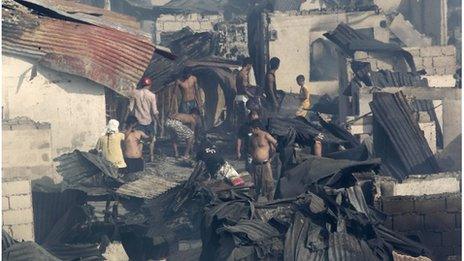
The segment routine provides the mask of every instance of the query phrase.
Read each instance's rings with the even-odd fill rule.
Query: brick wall
[[[393,230],[401,232],[407,235],[418,234],[421,238],[423,242],[433,253],[435,260],[446,260],[446,257],[454,255],[460,255],[461,251],[461,197],[460,193],[453,193],[451,194],[441,194],[422,196],[403,196],[385,197],[380,200],[380,204],[383,211],[389,215],[385,225]]]
[[[194,13],[191,14],[169,15],[161,15],[156,19],[155,24],[155,28],[156,42],[159,43],[161,42],[163,32],[174,32],[182,29],[187,26],[195,32],[200,32],[213,31],[214,25],[224,20],[222,15],[205,15]]]
[[[2,169],[4,178],[37,179],[46,176],[54,177],[55,173],[53,168],[52,155],[52,150],[51,131],[50,124],[46,123],[38,123],[24,117],[10,120],[4,120],[2,124],[3,128],[3,157],[2,155],[3,164]]]
[[[2,213],[3,215],[2,226],[7,232],[11,234],[13,238],[17,240],[34,241],[33,222],[33,213],[31,193],[31,185],[29,180],[17,180],[13,181],[2,181]]]

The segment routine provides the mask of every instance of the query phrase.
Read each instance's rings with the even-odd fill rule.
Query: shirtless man
[[[252,137],[251,140],[251,151],[253,168],[251,173],[255,189],[255,196],[257,200],[261,196],[265,196],[269,202],[274,199],[274,183],[270,161],[270,154],[276,150],[277,141],[268,133],[262,130],[261,123],[259,120],[253,120],[251,124]]]
[[[187,69],[183,70],[181,79],[176,81],[176,97],[177,95],[177,90],[180,89],[182,96],[182,100],[179,107],[179,113],[184,113],[188,114],[194,108],[198,108],[202,113],[203,109],[203,105],[200,94],[197,84],[197,78],[190,73]]]
[[[140,130],[137,130],[136,128],[138,121],[135,116],[129,116],[126,124],[127,128],[125,132],[124,147],[124,159],[126,163],[127,167],[124,173],[131,173],[145,170],[144,169],[144,163],[142,153],[143,146],[142,139],[149,139],[150,137]]]
[[[171,132],[171,139],[174,152],[176,159],[178,156],[178,146],[177,141],[182,140],[187,143],[184,155],[184,159],[188,159],[193,145],[196,130],[198,126],[201,122],[199,109],[193,108],[190,112],[190,114],[180,113],[174,114],[169,117],[165,124],[166,128]]]
[[[237,110],[236,112],[237,122],[241,122],[246,117],[247,111],[246,105],[248,100],[253,96],[248,90],[250,86],[249,75],[252,68],[252,62],[251,58],[245,58],[242,64],[242,68],[237,75],[236,80],[236,89],[237,93],[236,94],[235,101]]]
[[[274,57],[270,59],[269,64],[269,70],[266,75],[265,82],[265,92],[268,105],[269,109],[273,112],[277,112],[279,107],[277,94],[276,81],[275,73],[279,67],[280,65],[280,59],[276,57]]]

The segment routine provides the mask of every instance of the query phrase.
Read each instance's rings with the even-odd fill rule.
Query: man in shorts
[[[184,159],[188,159],[193,146],[196,131],[198,127],[201,122],[200,113],[197,108],[193,108],[190,112],[190,114],[180,113],[174,114],[169,117],[166,122],[165,126],[171,134],[171,140],[174,151],[175,157],[177,158],[179,157],[178,150],[178,141],[186,141],[186,147],[184,155]]]
[[[156,130],[156,123],[158,120],[158,115],[159,113],[157,108],[156,95],[150,91],[152,84],[152,80],[146,76],[142,80],[139,88],[131,92],[131,97],[128,109],[128,113],[132,114],[137,118],[138,122],[136,129],[142,131],[150,137],[150,142],[149,146],[150,154],[150,161],[154,161],[154,150]]]
[[[274,190],[275,188],[270,159],[271,153],[276,152],[277,140],[268,133],[262,129],[261,121],[255,119],[251,124],[251,130],[252,134],[251,141],[251,151],[253,168],[251,174],[253,180],[255,191],[255,197],[257,201],[261,197],[265,197],[269,201],[273,200],[274,196]]]

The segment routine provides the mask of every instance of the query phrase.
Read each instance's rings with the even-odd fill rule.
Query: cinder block
[[[30,194],[31,192],[31,188],[30,181],[28,180],[22,180],[18,181],[2,182],[2,190],[3,196],[7,196],[25,194]]]
[[[2,211],[5,211],[10,209],[9,202],[9,201],[8,197],[2,197]]]
[[[420,56],[420,49],[416,47],[411,47],[413,48],[406,48],[404,49],[411,53],[411,55],[415,58],[416,56]]]
[[[456,71],[456,67],[454,66],[451,66],[443,68],[445,69],[445,70],[444,74],[447,75],[454,75]]]
[[[19,209],[32,208],[32,203],[31,196],[30,194],[28,195],[20,195],[16,196],[14,195],[9,197],[10,208],[13,209]]]
[[[424,244],[428,247],[438,247],[442,245],[442,234],[441,232],[425,231],[423,232],[424,240]]]
[[[163,26],[163,32],[170,32],[180,30],[183,28],[181,22],[165,22]]]
[[[194,31],[199,31],[201,27],[200,26],[200,22],[196,21],[186,21],[188,22],[183,22],[181,27],[184,28],[184,27],[188,27],[192,29]]]
[[[456,50],[455,46],[451,45],[447,45],[449,46],[443,46],[442,49],[442,54],[446,56],[456,56]]]
[[[440,56],[438,57],[433,57],[433,66],[436,67],[442,67],[455,66],[456,62],[454,58],[450,56]]]
[[[32,208],[27,209],[13,210],[3,211],[3,224],[8,225],[12,225],[23,224],[32,223],[33,221],[33,215]]]
[[[446,74],[446,70],[445,67],[434,67],[434,73],[432,74],[437,75],[444,75]]]
[[[211,22],[205,21],[203,21],[199,23],[200,25],[200,29],[203,31],[208,31],[213,29],[213,24]]]
[[[425,67],[423,63],[424,58],[420,57],[414,57],[414,62],[417,68],[423,68]]]
[[[461,196],[460,194],[456,194],[446,198],[446,210],[449,212],[461,212],[462,208]]]
[[[367,53],[368,52],[358,51],[354,54],[354,59],[357,60],[367,59],[369,57]]]
[[[432,47],[425,47],[420,49],[420,55],[423,57],[430,57],[441,56],[442,54],[441,46],[434,46]]]
[[[423,228],[423,219],[422,215],[414,214],[405,214],[403,215],[394,215],[393,218],[393,226],[396,231],[413,231],[422,230]]]
[[[177,20],[177,16],[173,15],[165,14],[163,14],[159,16],[156,21],[158,22],[160,21],[164,22],[169,21],[175,21]]]
[[[427,57],[423,58],[423,65],[426,70],[432,68],[433,68],[433,58],[431,57]]]
[[[17,240],[32,241],[34,241],[33,224],[31,223],[32,224],[27,224],[15,225],[11,226],[12,233],[12,237]]]
[[[422,214],[425,214],[433,212],[441,212],[445,210],[446,208],[446,199],[443,197],[429,198],[431,197],[420,197],[415,199],[415,211]]]
[[[437,212],[433,213],[429,213],[425,215],[424,225],[427,230],[436,231],[447,230],[451,230],[455,229],[456,224],[455,223],[455,214],[453,213],[440,212]]]
[[[387,197],[389,198],[384,198],[382,201],[382,208],[385,213],[390,214],[401,214],[410,213],[414,211],[414,199],[411,197]]]

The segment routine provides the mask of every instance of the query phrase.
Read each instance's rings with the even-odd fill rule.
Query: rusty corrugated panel
[[[125,196],[141,198],[146,199],[152,199],[167,191],[176,186],[180,184],[176,182],[172,182],[162,178],[154,176],[145,176],[135,181],[124,184],[117,189],[116,193]]]
[[[21,0],[20,2],[26,5],[36,5],[61,15],[88,23],[130,32],[135,32],[140,29],[140,25],[134,17],[121,14],[104,9],[72,1],[52,0]]]
[[[149,64],[156,49],[148,38],[131,34],[111,28],[57,19],[33,14],[26,8],[14,2],[8,1],[2,4],[2,41],[3,53],[20,55],[39,60],[41,64],[58,71],[64,72],[84,77],[110,88],[126,97],[132,86],[136,86]]]

